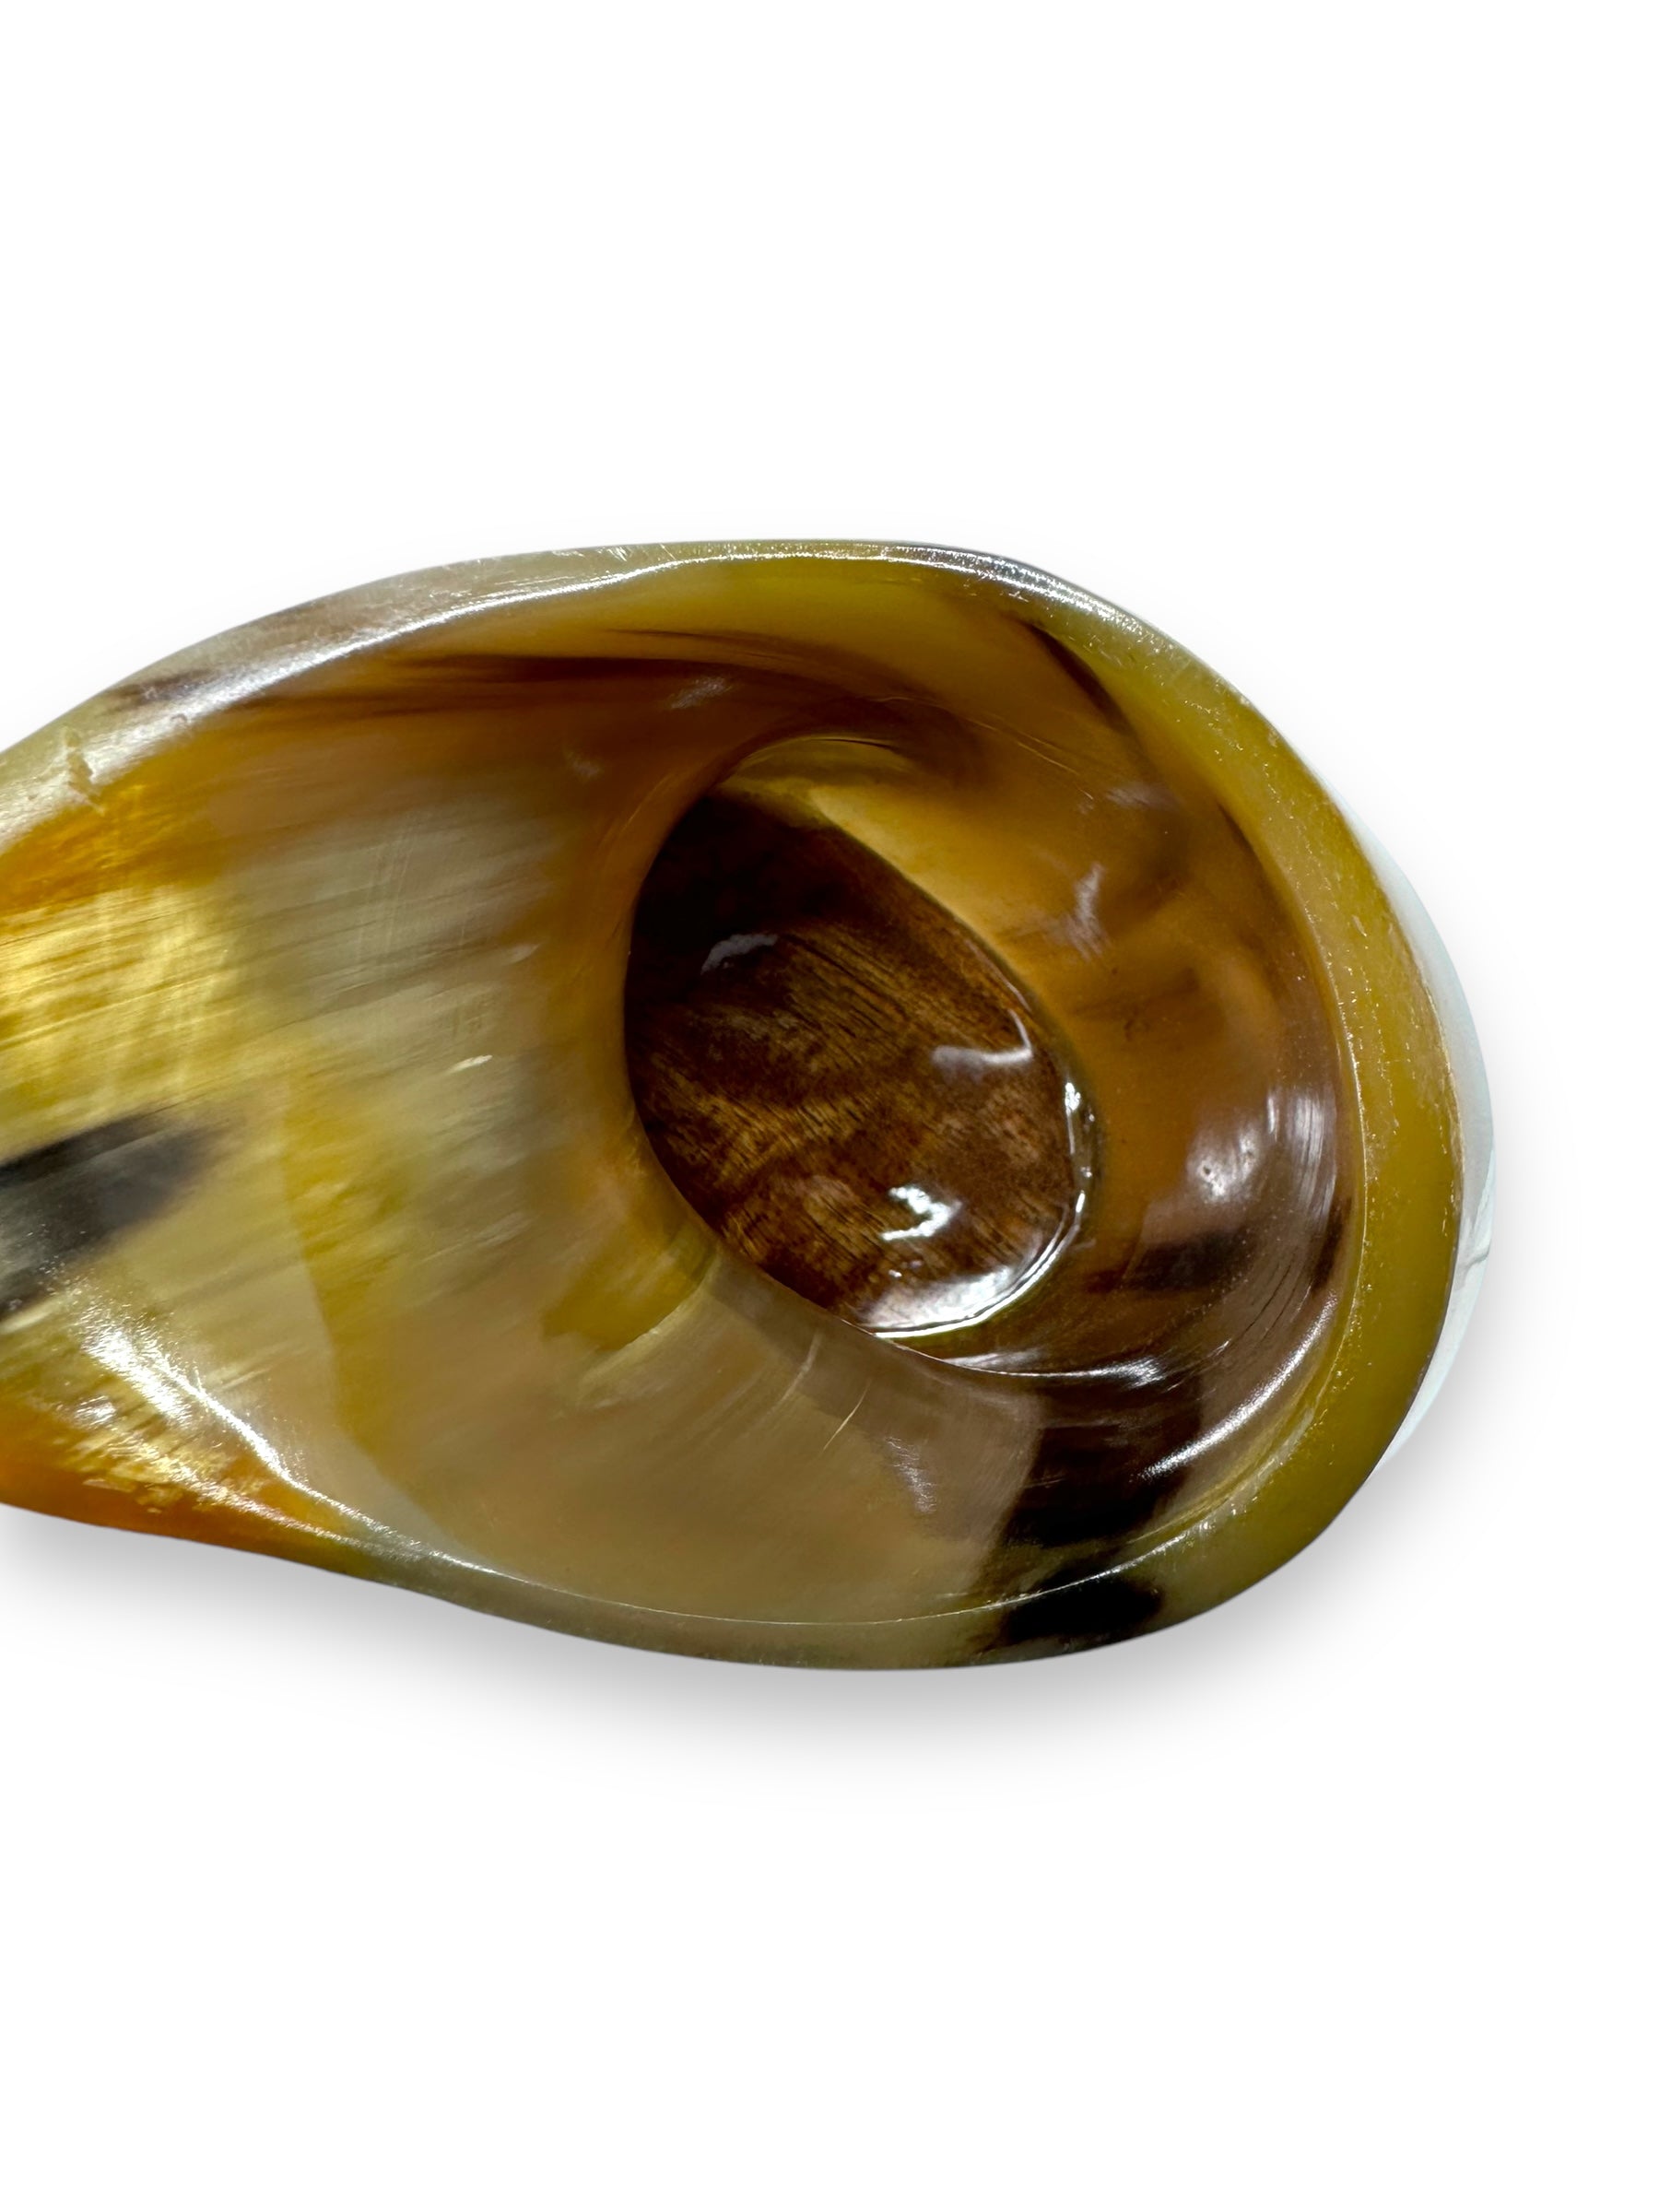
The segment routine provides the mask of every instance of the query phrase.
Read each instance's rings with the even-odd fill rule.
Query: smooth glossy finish
[[[945,1665],[1074,1649],[1181,1618],[1253,1582],[1316,1534],[1389,1446],[1466,1310],[1484,1254],[1490,1147],[1477,1056],[1445,961],[1406,892],[1248,704],[1164,638],[1090,596],[1012,563],[920,547],[724,546],[608,550],[433,571],[272,618],[120,686],[15,750],[0,776],[0,1494],[43,1510],[278,1551],[581,1632],[710,1654],[811,1664]]]

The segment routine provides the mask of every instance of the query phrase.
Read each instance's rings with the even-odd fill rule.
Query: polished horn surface
[[[0,1497],[51,1512],[282,1553],[577,1632],[709,1655],[824,1665],[949,1665],[1073,1650],[1178,1620],[1248,1585],[1317,1534],[1426,1402],[1465,1320],[1485,1253],[1491,1145],[1478,1053],[1449,967],[1411,894],[1253,708],[1168,639],[1091,595],[1016,563],[923,547],[789,544],[652,547],[488,561],[399,579],[255,623],[121,684],[11,751],[0,772]]]

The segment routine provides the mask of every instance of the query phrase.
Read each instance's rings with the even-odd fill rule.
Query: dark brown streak
[[[126,1116],[45,1145],[0,1163],[0,1315],[13,1314],[52,1292],[63,1276],[122,1235],[162,1212],[183,1194],[205,1166],[212,1147],[208,1132],[154,1113]]]
[[[1103,720],[1119,735],[1135,740],[1136,735],[1127,715],[1096,673],[1065,643],[1037,623],[1023,619],[1020,625],[1084,696]]]

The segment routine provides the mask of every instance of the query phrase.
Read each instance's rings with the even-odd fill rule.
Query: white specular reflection
[[[108,1318],[88,1334],[88,1348],[109,1371],[124,1381],[183,1438],[201,1430],[203,1418],[236,1436],[259,1463],[290,1488],[379,1536],[392,1534],[376,1518],[313,1487],[261,1429],[237,1412],[170,1358],[154,1337]],[[285,1518],[280,1510],[241,1487],[218,1483],[198,1465],[191,1466],[191,1480],[207,1496],[271,1519]]]
[[[1012,1018],[1020,1041],[1015,1046],[1000,1051],[953,1045],[935,1046],[931,1055],[934,1065],[943,1071],[983,1075],[1013,1070],[1030,1065],[1034,1057],[1034,1047],[1023,1024],[1016,1014]]]
[[[912,1209],[917,1218],[903,1227],[881,1232],[883,1241],[891,1241],[922,1239],[933,1236],[948,1224],[959,1209],[959,1202],[936,1198],[916,1184],[891,1187],[888,1195]]]
[[[296,1480],[277,1451],[261,1432],[177,1368],[155,1344],[140,1347],[126,1329],[111,1324],[100,1328],[90,1339],[89,1349],[112,1371],[127,1382],[159,1413],[180,1427],[189,1427],[194,1412],[204,1412],[230,1430],[269,1471],[288,1482]]]
[[[979,1276],[951,1277],[943,1282],[899,1283],[884,1293],[865,1320],[865,1325],[878,1333],[892,1335],[921,1335],[977,1322],[995,1312],[1024,1283],[1026,1272],[1016,1266],[1006,1266]]]
[[[1264,1149],[1259,1130],[1249,1123],[1219,1128],[1201,1128],[1190,1147],[1186,1164],[1187,1180],[1196,1195],[1207,1204],[1230,1205],[1244,1198],[1256,1180],[1263,1163]]]

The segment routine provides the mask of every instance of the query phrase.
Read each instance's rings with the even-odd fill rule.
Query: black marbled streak
[[[1133,726],[1122,707],[1099,677],[1067,646],[1038,624],[1027,622],[1024,626],[1030,636],[1064,672],[1110,727],[1123,736],[1135,736]]]
[[[1221,1288],[1244,1273],[1256,1248],[1256,1232],[1246,1224],[1145,1249],[1134,1259],[1120,1281],[1124,1288],[1145,1292],[1188,1292]],[[1091,1278],[1090,1288],[1118,1288],[1119,1284],[1105,1278]]]
[[[0,1163],[0,1317],[15,1314],[50,1293],[68,1271],[173,1204],[194,1182],[208,1157],[212,1143],[205,1129],[152,1113],[123,1117],[42,1146]]]
[[[1105,1571],[1080,1579],[1059,1577],[1026,1595],[999,1617],[996,1630],[981,1653],[981,1663],[1057,1655],[1123,1641],[1151,1628],[1162,1607],[1162,1594],[1154,1587],[1131,1576]]]
[[[1319,1248],[1312,1263],[1310,1277],[1310,1294],[1316,1296],[1325,1288],[1334,1273],[1346,1234],[1349,1208],[1346,1201],[1338,1200],[1333,1205]]]
[[[1057,1409],[1038,1446],[1031,1468],[1004,1527],[1004,1545],[1051,1551],[1121,1538],[1143,1525],[1182,1485],[1186,1465],[1167,1466],[1169,1456],[1194,1444],[1203,1433],[1201,1384],[1189,1373],[1168,1386],[1164,1396],[1152,1402],[1105,1398],[1097,1405],[1076,1401]]]

